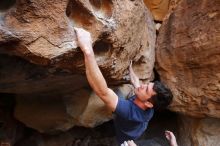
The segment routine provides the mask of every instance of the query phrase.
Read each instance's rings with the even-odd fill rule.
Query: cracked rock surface
[[[195,117],[211,117],[220,118],[220,110],[219,106],[220,96],[220,68],[219,64],[220,60],[220,27],[219,23],[220,15],[219,16],[220,8],[220,4],[218,0],[208,1],[203,0],[201,1],[191,1],[183,0],[176,8],[169,18],[163,22],[157,41],[156,50],[157,70],[162,80],[170,86],[174,94],[174,101],[171,107],[172,110]]]
[[[85,72],[83,54],[77,46],[75,33],[72,27],[80,27],[85,29],[91,33],[93,40],[93,46],[97,61],[108,83],[111,87],[118,88],[128,81],[128,72],[127,70],[130,60],[133,60],[134,70],[142,80],[148,81],[153,78],[153,70],[155,58],[155,41],[156,37],[153,19],[150,13],[146,8],[142,1],[118,0],[104,0],[100,1],[92,0],[18,0],[14,0],[7,1],[5,0],[0,2],[0,65],[1,69],[0,78],[0,93],[16,94],[16,104],[14,116],[27,126],[36,129],[41,132],[52,133],[58,131],[65,131],[76,125],[88,127],[93,127],[102,123],[110,119],[111,115],[105,108],[103,102],[93,93],[88,84],[85,76]],[[126,90],[130,90],[129,85]]]

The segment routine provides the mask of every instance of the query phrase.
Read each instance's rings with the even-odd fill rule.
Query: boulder
[[[148,7],[153,15],[155,21],[163,21],[170,12],[175,8],[180,0],[144,0],[145,5]]]
[[[70,70],[72,72],[84,73],[84,62],[82,53],[76,43],[76,37],[74,31],[74,27],[79,27],[87,30],[92,34],[94,50],[96,55],[97,61],[100,67],[104,73],[106,78],[112,82],[125,81],[127,72],[126,71],[130,60],[134,60],[135,69],[139,68],[138,73],[142,79],[149,79],[152,75],[152,70],[154,63],[155,31],[151,15],[146,9],[142,1],[132,1],[128,0],[124,1],[114,0],[110,1],[106,0],[102,1],[86,0],[71,0],[39,1],[35,0],[31,1],[26,1],[18,0],[14,5],[0,13],[0,40],[1,48],[0,53],[19,56],[35,64],[47,66],[54,66]]]
[[[183,0],[176,8],[169,18],[163,22],[157,39],[156,50],[156,63],[157,61],[156,69],[160,76],[161,80],[171,88],[174,95],[174,100],[170,108],[175,111],[196,117],[211,117],[220,118],[220,78],[220,68],[219,64],[220,60],[220,32],[219,21],[220,17],[219,12],[220,4],[218,0],[208,1],[203,0],[199,1],[191,1]]]
[[[94,127],[110,119],[111,115],[106,109],[103,102],[93,93],[86,79],[83,55],[77,45],[76,36],[74,32],[74,27],[80,27],[90,32],[93,40],[93,46],[97,62],[109,85],[113,88],[119,88],[129,81],[127,68],[131,59],[133,63],[134,70],[143,81],[148,81],[153,78],[153,70],[155,58],[155,44],[156,34],[152,17],[142,1],[135,1],[105,0],[101,1],[87,0],[56,0],[52,1],[36,0],[18,0],[4,5],[0,9],[0,65],[1,69],[0,78],[0,92],[5,93],[16,94],[16,104],[14,116],[27,126],[44,133],[55,133],[59,131],[65,131],[76,125],[88,127]]]
[[[180,116],[180,123],[179,121],[180,127],[179,136],[177,140],[179,145],[186,146],[198,145],[203,146],[215,146],[219,145],[220,129],[220,120],[215,118],[196,118],[185,116]]]

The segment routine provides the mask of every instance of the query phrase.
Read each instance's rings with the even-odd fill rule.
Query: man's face
[[[153,95],[156,95],[156,93],[153,89],[153,87],[154,83],[150,82],[149,84],[143,84],[139,87],[135,89],[135,93],[137,97],[138,98],[142,101],[144,102],[149,100]]]

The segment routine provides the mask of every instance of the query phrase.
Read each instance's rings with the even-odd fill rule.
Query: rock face
[[[146,8],[141,0],[135,1],[105,0],[101,1],[89,0],[56,0],[52,1],[36,0],[20,0],[14,1],[1,1],[0,14],[0,93],[16,94],[16,104],[14,116],[20,121],[29,127],[36,129],[41,132],[53,133],[59,131],[65,131],[76,125],[88,127],[93,127],[111,118],[111,114],[106,109],[102,101],[93,93],[88,84],[85,76],[84,61],[82,53],[76,44],[76,38],[73,27],[81,27],[87,30],[92,34],[94,51],[96,56],[97,61],[109,85],[113,85],[117,88],[128,81],[128,75],[127,68],[131,59],[134,63],[134,70],[142,80],[148,80],[154,76],[152,74],[154,65],[155,45],[156,34],[151,14]]]
[[[219,119],[211,118],[198,119],[190,117],[185,116],[181,116],[180,125],[180,132],[178,142],[180,146],[215,146],[219,145],[220,129],[220,121]]]
[[[159,21],[163,21],[166,15],[168,15],[171,11],[171,10],[175,8],[177,4],[180,0],[144,0],[145,5],[149,8],[152,14],[153,14],[154,20]]]
[[[32,95],[21,95],[17,97],[17,103],[15,111],[15,117],[19,120],[26,124],[26,126],[31,127],[43,133],[53,133],[59,131],[65,131],[75,126],[94,127],[110,119],[111,117],[111,112],[107,110],[104,104],[96,95],[92,94],[91,95],[92,91],[87,89],[82,89],[75,92],[71,92],[63,94],[58,92],[55,96],[49,95],[51,96],[46,95],[38,94],[34,96]]]
[[[207,117],[205,116],[220,118],[220,68],[219,64],[220,60],[220,32],[219,21],[220,17],[219,12],[220,4],[218,0],[208,1],[203,0],[199,1],[193,1],[183,0],[177,7],[167,20],[164,21],[157,40],[156,50],[157,70],[161,78],[172,90],[174,94],[174,101],[171,107],[172,110],[196,117]]]
[[[106,0],[102,1],[86,0],[76,1],[76,0],[34,1],[18,1],[10,9],[6,9],[1,13],[0,34],[1,53],[16,55],[26,59],[31,62],[41,65],[50,65],[71,70],[73,72],[83,72],[83,57],[81,51],[77,48],[75,35],[73,27],[81,27],[91,32],[94,44],[94,48],[97,58],[98,63],[105,74],[106,78],[112,81],[118,81],[123,80],[130,60],[134,60],[136,68],[138,66],[145,68],[140,71],[140,75],[143,79],[147,79],[151,78],[154,59],[155,31],[151,18],[150,13],[145,11],[145,7],[141,1],[131,1],[127,0],[123,2],[115,0],[110,1]]]

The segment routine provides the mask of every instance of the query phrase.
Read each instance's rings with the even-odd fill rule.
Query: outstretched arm
[[[131,60],[129,67],[129,73],[131,81],[131,82],[135,88],[140,87],[140,82],[138,77],[137,76],[134,72],[132,66],[132,62]]]
[[[73,28],[75,29],[78,41],[78,44],[82,51],[84,55],[86,71],[86,75],[89,83],[92,88],[96,94],[100,97],[110,110],[115,111],[116,105],[117,105],[118,99],[117,95],[109,88],[108,87],[106,82],[97,64],[92,46],[92,42],[90,33],[80,28]]]

